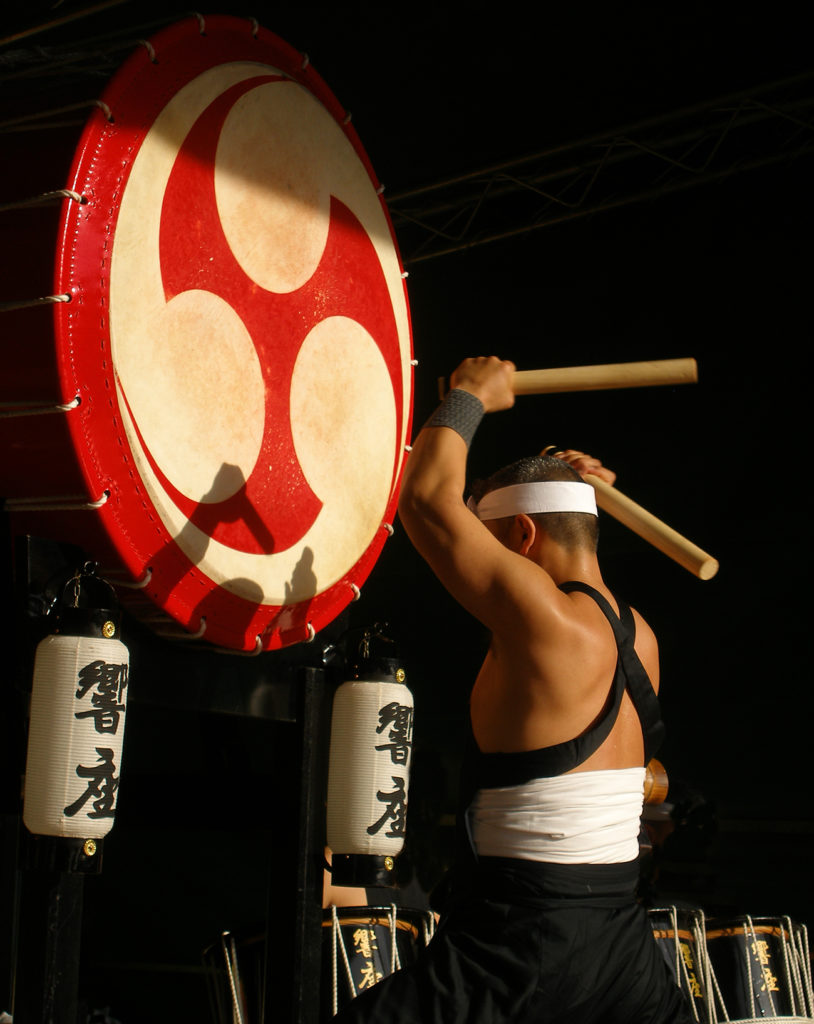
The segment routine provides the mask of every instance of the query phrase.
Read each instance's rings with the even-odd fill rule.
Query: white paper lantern
[[[112,829],[120,775],[129,664],[129,650],[120,640],[58,634],[45,637],[37,647],[34,669],[25,782],[23,819],[28,830],[37,835],[100,839]]]
[[[337,855],[362,855],[380,857],[396,857],[404,844],[412,746],[414,702],[410,690],[401,682],[365,679],[346,681],[338,688],[333,701],[327,805],[327,841],[337,863]]]

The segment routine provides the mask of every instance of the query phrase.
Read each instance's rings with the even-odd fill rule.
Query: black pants
[[[482,858],[479,867],[457,884],[435,936],[417,963],[387,978],[357,998],[334,1019],[340,1024],[406,1024],[411,1021],[426,1024],[526,1024],[690,1024],[691,1014],[656,944],[646,913],[632,898],[636,870],[627,865],[561,867],[557,865],[540,865],[499,858]]]

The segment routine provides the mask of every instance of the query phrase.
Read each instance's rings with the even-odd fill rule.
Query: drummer
[[[355,1000],[339,1019],[370,1022],[453,1021],[666,1024],[690,1022],[690,1012],[656,945],[645,911],[636,902],[638,836],[646,761],[660,737],[657,642],[648,624],[607,589],[596,557],[597,519],[593,488],[580,477],[589,472],[611,483],[616,476],[597,460],[577,452],[524,459],[489,478],[465,505],[463,498],[468,447],[483,415],[512,407],[514,364],[493,357],[468,359],[452,374],[452,390],[417,438],[406,468],[399,513],[411,541],[455,599],[492,631],[491,645],[473,688],[470,703],[471,734],[463,774],[459,815],[460,851],[438,932],[417,966],[401,970]]]

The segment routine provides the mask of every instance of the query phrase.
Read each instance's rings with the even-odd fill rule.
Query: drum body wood
[[[38,240],[55,268],[53,286],[16,279],[3,286],[3,329],[21,339],[0,393],[0,440],[4,453],[0,484],[15,531],[78,543],[115,580],[128,584],[193,635],[227,648],[247,651],[282,647],[312,638],[357,596],[391,531],[410,426],[413,387],[409,314],[401,264],[377,179],[344,110],[300,53],[249,20],[213,16],[172,25],[132,54],[110,82],[78,139],[57,214],[35,208],[12,211],[2,225],[8,252]],[[8,305],[46,293],[58,301],[8,309]]]

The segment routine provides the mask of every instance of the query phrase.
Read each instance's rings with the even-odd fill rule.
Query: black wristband
[[[468,448],[484,415],[484,408],[482,403],[477,397],[466,391],[459,389],[452,389],[427,422],[426,427],[448,427],[456,431],[464,440]]]

